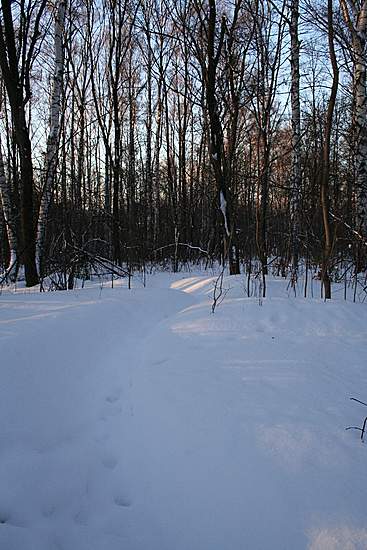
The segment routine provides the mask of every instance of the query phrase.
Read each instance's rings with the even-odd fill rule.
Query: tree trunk
[[[10,185],[6,178],[1,143],[0,144],[0,195],[3,211],[9,247],[10,255],[8,266],[5,270],[5,272],[0,274],[0,280],[9,278],[13,282],[16,278],[18,267],[17,263],[18,259],[18,249],[16,225],[16,221],[13,206],[12,194]]]
[[[37,231],[36,257],[38,265],[38,268],[41,278],[44,274],[44,249],[46,234],[47,218],[52,196],[54,182],[58,158],[58,149],[60,122],[61,100],[64,66],[63,35],[65,18],[65,13],[66,1],[61,1],[56,14],[54,42],[55,68],[53,82],[50,111],[50,129],[47,144],[45,167],[45,181],[42,194],[39,213]]]
[[[333,244],[332,240],[330,223],[329,200],[330,155],[330,147],[333,117],[338,87],[339,77],[339,71],[335,52],[334,41],[333,16],[333,0],[328,0],[328,30],[329,52],[333,73],[333,79],[331,92],[328,104],[323,151],[323,167],[321,185],[321,202],[324,232],[324,243],[323,260],[321,274],[321,280],[324,287],[324,299],[331,299],[331,284],[329,271],[329,267]]]
[[[356,227],[359,234],[365,239],[367,235],[367,96],[366,77],[367,67],[366,52],[367,30],[367,0],[362,0],[360,3],[354,0],[347,3],[346,0],[340,0],[343,16],[352,38],[353,85],[354,115],[353,119],[354,137],[354,152],[356,203]],[[365,268],[366,260],[366,254],[359,254],[357,261],[357,272]]]
[[[206,107],[208,112],[209,124],[210,159],[213,170],[216,183],[220,209],[223,219],[223,254],[225,259],[228,259],[230,274],[235,274],[239,273],[239,266],[236,259],[237,255],[235,250],[235,228],[232,224],[231,208],[230,184],[227,180],[226,165],[224,147],[224,141],[223,130],[220,118],[218,101],[216,95],[217,71],[218,64],[222,49],[226,22],[224,18],[222,19],[220,36],[217,51],[215,51],[216,35],[216,5],[215,0],[209,0],[209,13],[207,31],[207,40],[206,65],[202,61],[203,73],[203,78],[206,96]]]
[[[31,143],[25,113],[25,106],[30,96],[30,90],[26,87],[30,74],[23,74],[24,67],[22,67],[22,78],[20,77],[14,27],[10,2],[2,0],[2,14],[3,22],[0,26],[0,65],[10,105],[15,135],[20,161],[20,180],[21,186],[20,191],[21,237],[20,257],[25,269],[26,286],[35,286],[38,282],[38,277],[35,258],[35,241],[33,172]],[[31,38],[31,44],[34,44],[38,37],[39,31],[35,29],[34,34]],[[40,6],[38,16],[40,16],[45,6],[45,1]]]
[[[298,33],[299,7],[299,0],[292,0],[291,7],[290,33],[291,37],[291,100],[292,122],[292,166],[290,198],[291,250],[291,259],[293,279],[295,280],[298,266],[299,248],[299,220],[300,204],[301,178],[301,134],[300,95],[300,78],[299,67],[300,47]]]

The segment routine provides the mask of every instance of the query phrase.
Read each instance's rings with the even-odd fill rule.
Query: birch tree
[[[0,196],[5,223],[10,255],[8,265],[4,272],[0,274],[0,282],[8,279],[12,281],[15,280],[18,268],[18,249],[16,223],[12,194],[12,190],[9,182],[6,177],[1,141],[0,142]]]
[[[60,123],[61,103],[64,66],[64,54],[63,39],[66,5],[66,0],[60,2],[56,12],[54,32],[54,71],[51,96],[50,111],[50,128],[48,137],[45,164],[45,179],[40,204],[37,231],[36,256],[39,272],[42,277],[43,274],[43,268],[44,250],[48,212],[51,202],[58,158],[58,150]]]
[[[351,37],[351,54],[353,65],[353,92],[354,110],[353,114],[354,142],[356,189],[357,200],[356,201],[356,227],[358,232],[365,238],[367,235],[367,95],[366,78],[367,66],[366,51],[367,29],[367,0],[340,0],[343,16]],[[365,266],[359,265],[358,270]]]
[[[299,250],[299,220],[300,204],[301,178],[301,123],[300,100],[300,71],[299,67],[300,59],[300,46],[298,29],[299,25],[299,0],[292,0],[289,25],[291,41],[291,55],[290,59],[291,67],[291,111],[292,133],[292,165],[290,207],[291,241],[292,278],[294,283],[297,277],[297,273]]]

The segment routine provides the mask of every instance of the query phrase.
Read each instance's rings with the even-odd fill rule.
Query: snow
[[[245,298],[243,276],[225,278],[227,296],[212,315],[211,298],[215,277],[207,274],[159,274],[148,277],[146,289],[137,280],[129,291],[123,281],[113,289],[96,286],[69,292],[40,293],[24,291],[4,292],[0,297],[0,346],[1,368],[0,401],[0,549],[5,550],[262,550],[284,549],[339,550],[367,549],[366,506],[366,447],[357,431],[345,431],[346,426],[360,426],[367,413],[367,408],[350,400],[350,396],[367,401],[367,306],[362,303],[295,298],[289,294],[285,280],[268,280],[268,299]]]
[[[227,236],[231,235],[230,234],[228,225],[227,214],[227,202],[222,191],[220,193],[220,207],[224,220],[225,228]]]

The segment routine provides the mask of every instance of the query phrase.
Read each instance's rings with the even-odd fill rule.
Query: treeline
[[[367,135],[366,62],[367,0],[329,0],[325,3],[272,0],[87,0],[1,2],[0,21],[0,152],[0,226],[2,281],[13,280],[24,271],[28,287],[49,275],[62,272],[69,285],[88,266],[99,266],[119,274],[148,262],[170,261],[176,270],[181,263],[201,256],[228,264],[231,274],[258,264],[264,283],[270,261],[276,262],[279,272],[296,282],[301,265],[318,265],[326,297],[330,297],[332,275],[342,262],[348,262],[355,274],[365,269],[367,178]]]

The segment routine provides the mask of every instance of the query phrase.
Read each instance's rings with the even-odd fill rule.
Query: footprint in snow
[[[110,435],[108,433],[104,433],[104,432],[102,433],[98,433],[94,438],[94,439],[97,443],[104,442],[108,441],[110,439]],[[101,420],[102,420],[102,418],[98,419]],[[104,418],[103,420],[105,420]]]
[[[121,414],[123,410],[122,406],[114,406],[116,407],[105,409],[103,410],[99,420],[103,422],[107,422],[108,418],[115,417]]]
[[[1,511],[0,514],[0,524],[5,524],[9,522],[10,516],[9,514],[3,511]]]
[[[112,404],[119,400],[121,396],[121,390],[117,389],[106,396],[106,400],[107,402]]]
[[[54,515],[55,511],[55,507],[52,505],[47,505],[42,508],[42,513],[43,517],[47,518],[51,518]]]
[[[131,500],[127,497],[122,496],[120,495],[121,496],[116,496],[114,497],[114,501],[117,506],[124,507],[130,507],[132,503],[131,504]]]
[[[74,516],[74,522],[79,525],[87,525],[88,516],[86,511],[82,510],[78,510],[80,511]]]
[[[10,525],[13,527],[19,527],[23,528],[25,527],[25,523],[21,520],[8,511],[4,510],[0,510],[0,526],[6,524]]]
[[[117,465],[118,463],[117,459],[112,456],[106,456],[102,458],[102,462],[103,466],[107,469],[113,470]]]
[[[158,366],[163,364],[167,362],[169,359],[167,357],[157,360],[152,363],[154,366]]]

